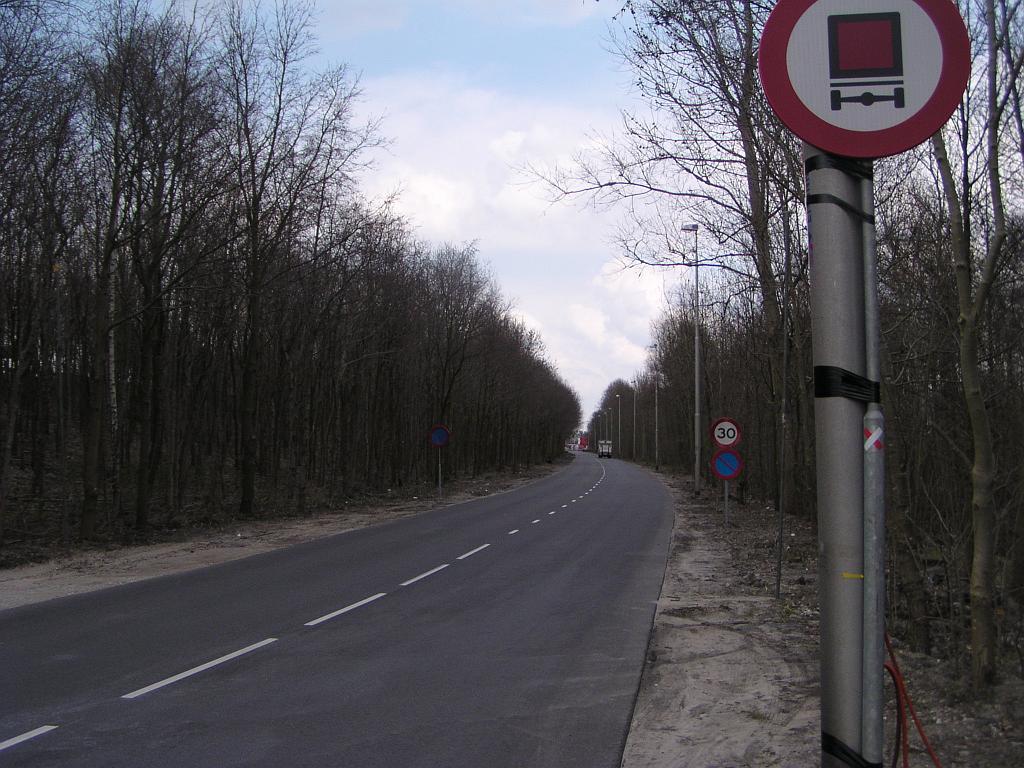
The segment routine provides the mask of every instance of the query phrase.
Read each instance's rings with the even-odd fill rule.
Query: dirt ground
[[[816,540],[810,524],[787,518],[781,600],[774,599],[777,519],[771,508],[754,504],[731,507],[731,525],[725,526],[719,498],[692,499],[688,481],[663,475],[676,500],[675,530],[646,667],[623,760],[624,768],[803,768],[820,765],[817,660]],[[309,519],[243,523],[194,534],[180,540],[135,547],[113,547],[79,552],[42,563],[0,570],[0,609],[219,563],[327,535],[408,516],[428,508],[503,491],[531,482],[558,468],[548,464],[511,477],[487,477],[448,488],[445,494],[383,501]],[[1024,681],[1010,669],[995,692],[980,702],[966,694],[966,686],[943,662],[899,650],[900,663],[922,723],[945,768],[1018,768],[1024,764]],[[911,737],[911,767],[932,765],[916,732]],[[886,766],[892,754],[894,707],[887,716]]]
[[[817,543],[812,525],[789,516],[785,521],[781,600],[775,600],[777,516],[772,508],[757,504],[731,505],[729,526],[725,526],[721,501],[708,496],[694,501],[690,482],[664,477],[676,500],[675,531],[643,680],[622,764],[626,768],[806,768],[820,764],[820,696],[818,672]],[[898,661],[927,736],[944,768],[1018,768],[1024,765],[1024,682],[1008,662],[1000,686],[980,701],[967,694],[966,682],[953,673],[949,664],[902,649],[894,637]],[[892,688],[887,686],[885,766],[892,762],[896,711]],[[910,767],[934,766],[916,731],[910,732]]]

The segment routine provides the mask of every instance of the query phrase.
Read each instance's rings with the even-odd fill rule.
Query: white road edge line
[[[340,609],[303,624],[307,627],[313,627],[368,604],[383,597],[388,593],[379,593],[374,595]]]
[[[518,533],[519,531],[519,529],[514,529],[510,531],[509,531],[507,535],[513,535]]]
[[[58,728],[56,725],[46,725],[27,732],[15,737],[6,740],[0,743],[0,751],[2,751],[39,736]]]
[[[278,638],[269,638],[188,670],[122,696],[123,699],[134,699],[156,690],[217,666],[268,645],[276,642]]]
[[[534,519],[531,524],[537,524],[541,521],[538,519]]]
[[[446,563],[419,575],[413,578],[401,583],[401,586],[405,587],[417,582],[430,576],[450,566],[450,564]]]
[[[549,515],[549,516],[557,514],[556,513],[556,511],[552,511],[548,513]]]
[[[458,561],[464,560],[472,556],[489,547],[491,544],[487,543],[470,551],[465,553],[457,558]]]

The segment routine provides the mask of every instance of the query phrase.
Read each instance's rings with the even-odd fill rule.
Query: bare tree
[[[996,465],[991,423],[984,391],[980,332],[990,296],[1006,259],[1007,220],[1003,189],[1003,169],[1006,154],[1001,139],[1020,70],[1019,64],[1006,69],[1003,49],[1011,44],[1006,32],[1012,20],[1003,16],[994,0],[975,4],[984,19],[983,49],[984,83],[977,95],[983,105],[975,115],[973,91],[959,114],[954,134],[958,140],[955,169],[945,134],[940,132],[931,141],[946,204],[959,314],[958,335],[960,373],[973,446],[971,507],[973,548],[971,574],[972,678],[978,690],[993,684],[996,676],[995,577],[996,510],[993,495]],[[979,151],[975,151],[976,132],[981,135]],[[1011,65],[1021,54],[1009,53]],[[978,173],[977,162],[982,164],[983,173]]]
[[[288,252],[289,239],[309,225],[318,192],[347,183],[361,152],[375,142],[373,126],[358,130],[352,126],[352,104],[358,93],[356,83],[343,66],[311,79],[302,67],[312,52],[313,19],[310,8],[300,3],[278,4],[269,18],[262,15],[259,8],[241,0],[230,3],[221,22],[224,57],[223,88],[231,111],[227,121],[234,187],[238,237],[234,255],[238,260],[245,307],[243,334],[239,341],[240,383],[239,427],[241,500],[239,513],[249,517],[253,511],[257,468],[259,383],[256,377],[263,353],[266,292],[275,280],[290,270],[294,254]]]

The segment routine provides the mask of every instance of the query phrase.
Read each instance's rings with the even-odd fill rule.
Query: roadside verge
[[[819,705],[817,675],[817,616],[814,580],[814,538],[809,525],[800,526],[785,535],[782,601],[774,599],[774,515],[745,506],[733,513],[734,524],[725,527],[719,503],[690,497],[681,480],[664,477],[675,497],[676,523],[661,598],[659,602],[640,691],[622,763],[625,768],[723,768],[815,765],[819,760]]]

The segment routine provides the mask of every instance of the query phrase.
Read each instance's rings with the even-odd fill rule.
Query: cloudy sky
[[[630,103],[629,77],[609,48],[608,22],[621,5],[612,0],[321,0],[320,46],[327,61],[347,63],[361,74],[364,112],[384,117],[382,133],[392,141],[362,182],[367,194],[380,197],[401,189],[398,209],[431,242],[478,243],[479,253],[522,318],[542,335],[550,358],[581,397],[585,419],[596,406],[606,385],[619,376],[627,380],[642,367],[650,337],[650,324],[662,305],[667,274],[623,269],[612,241],[617,213],[565,202],[551,205],[540,186],[527,182],[520,169],[528,163],[543,166],[565,161],[599,135],[609,135],[619,126],[619,110]]]

